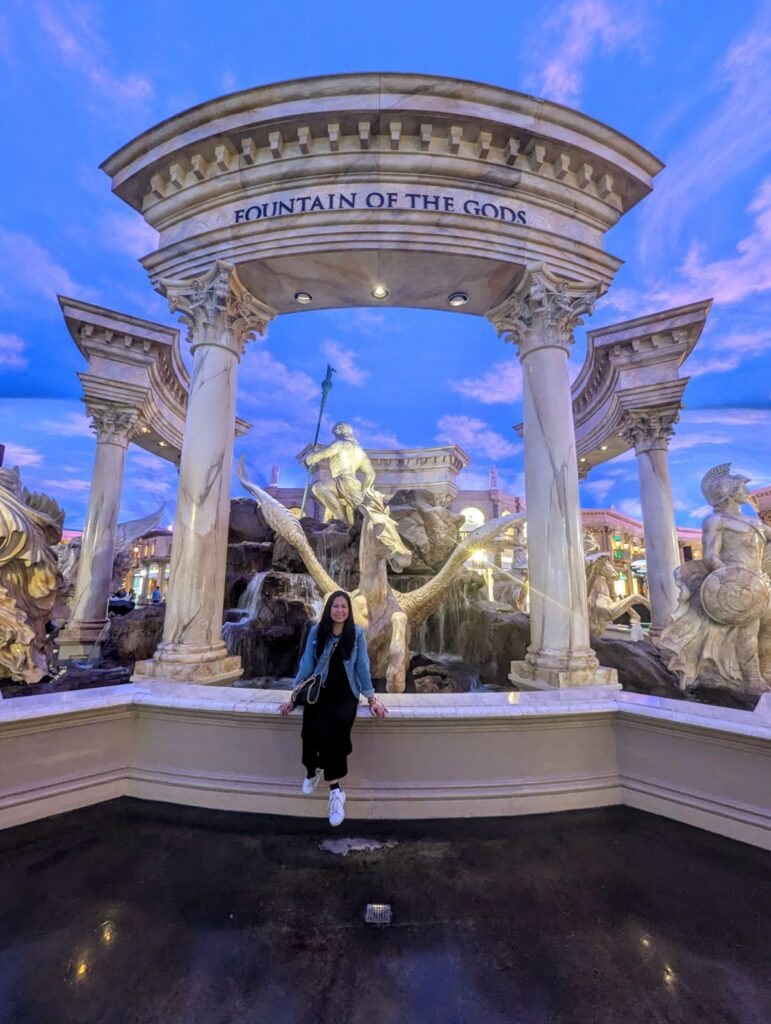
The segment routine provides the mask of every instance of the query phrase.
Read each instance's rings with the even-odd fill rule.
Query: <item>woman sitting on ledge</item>
[[[338,827],[344,819],[345,794],[339,782],[347,773],[347,756],[352,753],[351,732],[356,716],[360,696],[366,696],[373,716],[384,719],[388,709],[377,699],[370,677],[370,665],[363,629],[355,624],[350,599],[344,591],[337,591],[327,598],[320,622],[311,627],[295,681],[295,686],[313,674],[321,677],[322,683],[317,702],[304,704],[302,735],[302,762],[308,774],[302,785],[304,795],[313,795],[323,775],[330,787],[329,802],[329,823]],[[293,701],[280,705],[280,713],[285,716],[294,708]]]

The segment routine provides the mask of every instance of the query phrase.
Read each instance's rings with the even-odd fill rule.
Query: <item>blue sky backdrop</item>
[[[114,4],[68,0],[7,0],[0,8],[0,79],[4,158],[0,163],[0,435],[29,488],[48,491],[66,507],[68,528],[83,527],[94,450],[75,374],[85,366],[66,329],[55,298],[58,292],[165,323],[175,322],[136,260],[154,247],[155,233],[114,195],[98,164],[122,144],[163,118],[227,92],[306,75],[385,70],[431,73],[478,80],[563,102],[627,134],[667,163],[651,194],[607,235],[608,250],[627,261],[586,327],[600,326],[694,300],[715,299],[707,329],[685,369],[692,377],[670,455],[678,523],[697,526],[704,510],[698,483],[705,469],[728,458],[760,486],[771,483],[771,32],[771,3],[634,0],[452,3],[279,3],[178,0]],[[285,485],[303,481],[293,455],[312,439],[321,380],[329,360],[338,370],[328,408],[330,420],[349,419],[369,447],[461,444],[473,458],[466,484],[485,486],[489,467],[497,465],[502,488],[523,494],[522,449],[511,425],[521,420],[521,380],[515,355],[481,319],[449,313],[368,309],[314,312],[282,317],[246,352],[241,370],[238,412],[255,426],[238,444],[256,478],[265,480],[277,462]],[[172,519],[176,472],[158,459],[132,448],[127,463],[123,517],[143,514],[165,498]],[[630,455],[595,470],[581,488],[586,507],[610,506],[640,516],[635,459]],[[575,373],[583,360],[585,336],[580,328],[571,361]]]

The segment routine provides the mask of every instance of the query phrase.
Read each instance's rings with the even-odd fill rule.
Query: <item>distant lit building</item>
[[[133,543],[131,550],[131,565],[124,584],[126,591],[133,591],[138,604],[151,603],[154,590],[160,590],[161,600],[165,600],[170,573],[170,565],[173,531],[163,528],[158,528]]]

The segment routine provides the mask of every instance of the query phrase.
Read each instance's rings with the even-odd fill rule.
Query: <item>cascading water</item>
[[[237,607],[226,612],[221,635],[229,653],[241,657],[245,678],[253,679],[269,677],[282,678],[293,676],[299,660],[300,647],[310,622],[319,618],[323,604],[322,599],[311,577],[306,574],[270,571],[254,573],[241,595]]]

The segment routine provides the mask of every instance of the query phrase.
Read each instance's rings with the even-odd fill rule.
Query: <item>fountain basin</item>
[[[345,784],[350,819],[498,816],[625,804],[771,849],[771,792],[767,784],[771,739],[771,700],[764,696],[754,713],[615,691],[589,688],[564,692],[385,695],[390,717],[377,723],[362,705],[354,731],[354,754]],[[300,712],[285,719],[276,714],[285,692],[154,681],[134,685],[44,695],[0,703],[0,739],[5,758],[0,782],[0,826],[6,827],[120,796],[231,810],[324,817],[325,800],[301,796]]]

